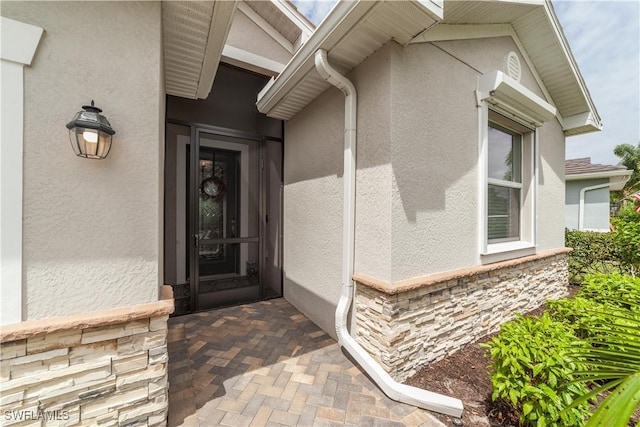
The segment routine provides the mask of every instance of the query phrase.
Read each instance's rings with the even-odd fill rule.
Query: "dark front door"
[[[282,173],[283,151],[282,141],[233,130],[178,123],[167,123],[165,167],[165,283],[172,285],[176,304],[176,315],[282,296]]]
[[[189,176],[188,201],[188,246],[189,281],[191,292],[191,310],[195,311],[255,301],[264,298],[263,265],[263,223],[265,204],[263,187],[264,183],[262,167],[262,141],[220,135],[196,128],[193,142],[188,149],[188,172]]]

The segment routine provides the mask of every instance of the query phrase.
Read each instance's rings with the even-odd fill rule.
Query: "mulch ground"
[[[488,341],[496,334],[484,337],[439,361],[426,366],[406,381],[407,384],[461,399],[465,407],[462,420],[465,427],[483,427],[504,426],[519,427],[518,414],[507,404],[491,401],[492,387],[490,377],[490,357],[486,355],[486,350],[478,345]],[[447,425],[454,425],[451,417],[440,414],[433,414]],[[629,426],[635,426],[640,419],[640,408],[635,414]],[[541,315],[545,310],[544,306],[527,313],[527,315]],[[573,297],[579,288],[575,286],[570,286],[569,297]]]

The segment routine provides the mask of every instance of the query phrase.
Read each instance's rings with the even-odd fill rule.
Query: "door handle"
[[[199,247],[199,236],[198,234],[194,234],[194,244],[196,249],[200,248]]]

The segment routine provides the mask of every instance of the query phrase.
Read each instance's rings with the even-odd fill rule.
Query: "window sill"
[[[486,251],[481,254],[481,258],[482,264],[485,264],[512,259],[535,254],[536,252],[536,247],[533,243],[524,241],[518,241],[516,242],[510,242],[491,244],[487,245]]]

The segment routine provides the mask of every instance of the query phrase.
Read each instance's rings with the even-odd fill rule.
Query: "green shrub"
[[[596,274],[587,276],[581,287],[577,296],[587,297],[597,303],[624,309],[632,309],[633,305],[640,304],[640,278],[627,275],[615,274]]]
[[[574,382],[573,372],[581,368],[571,357],[571,349],[578,341],[567,324],[555,320],[546,313],[539,317],[529,317],[519,316],[516,320],[503,324],[499,334],[483,346],[489,349],[492,360],[492,368],[493,400],[502,399],[511,404],[520,413],[520,423],[529,426],[581,426],[589,413],[587,403],[581,403],[572,408],[567,409],[575,399],[587,393],[587,388],[583,384]]]
[[[619,310],[631,310],[632,306],[640,305],[640,278],[617,274],[597,274],[586,276],[579,291],[573,299],[563,299],[547,301],[547,305],[551,310],[551,316],[556,320],[568,323],[578,338],[585,338],[592,336],[594,330],[604,328],[610,323],[611,314]],[[631,314],[640,320],[640,313],[634,308]]]
[[[616,249],[622,261],[630,267],[630,273],[637,274],[640,270],[640,214],[630,207],[622,209],[619,217],[613,220],[613,224],[616,230],[613,234],[613,239],[615,243]]]
[[[607,273],[618,273],[636,275],[640,274],[640,213],[636,212],[632,205],[622,208],[618,217],[611,220],[615,231],[610,233],[589,232],[570,230],[565,230],[565,245],[574,249],[568,256],[569,267],[569,281],[576,283],[582,283],[586,274]]]
[[[569,270],[569,280],[574,283],[580,283],[584,280],[584,276],[588,274],[620,272],[624,267],[622,258],[614,241],[614,233],[587,232],[581,231],[565,230],[565,245],[574,249],[569,254],[568,258]]]

